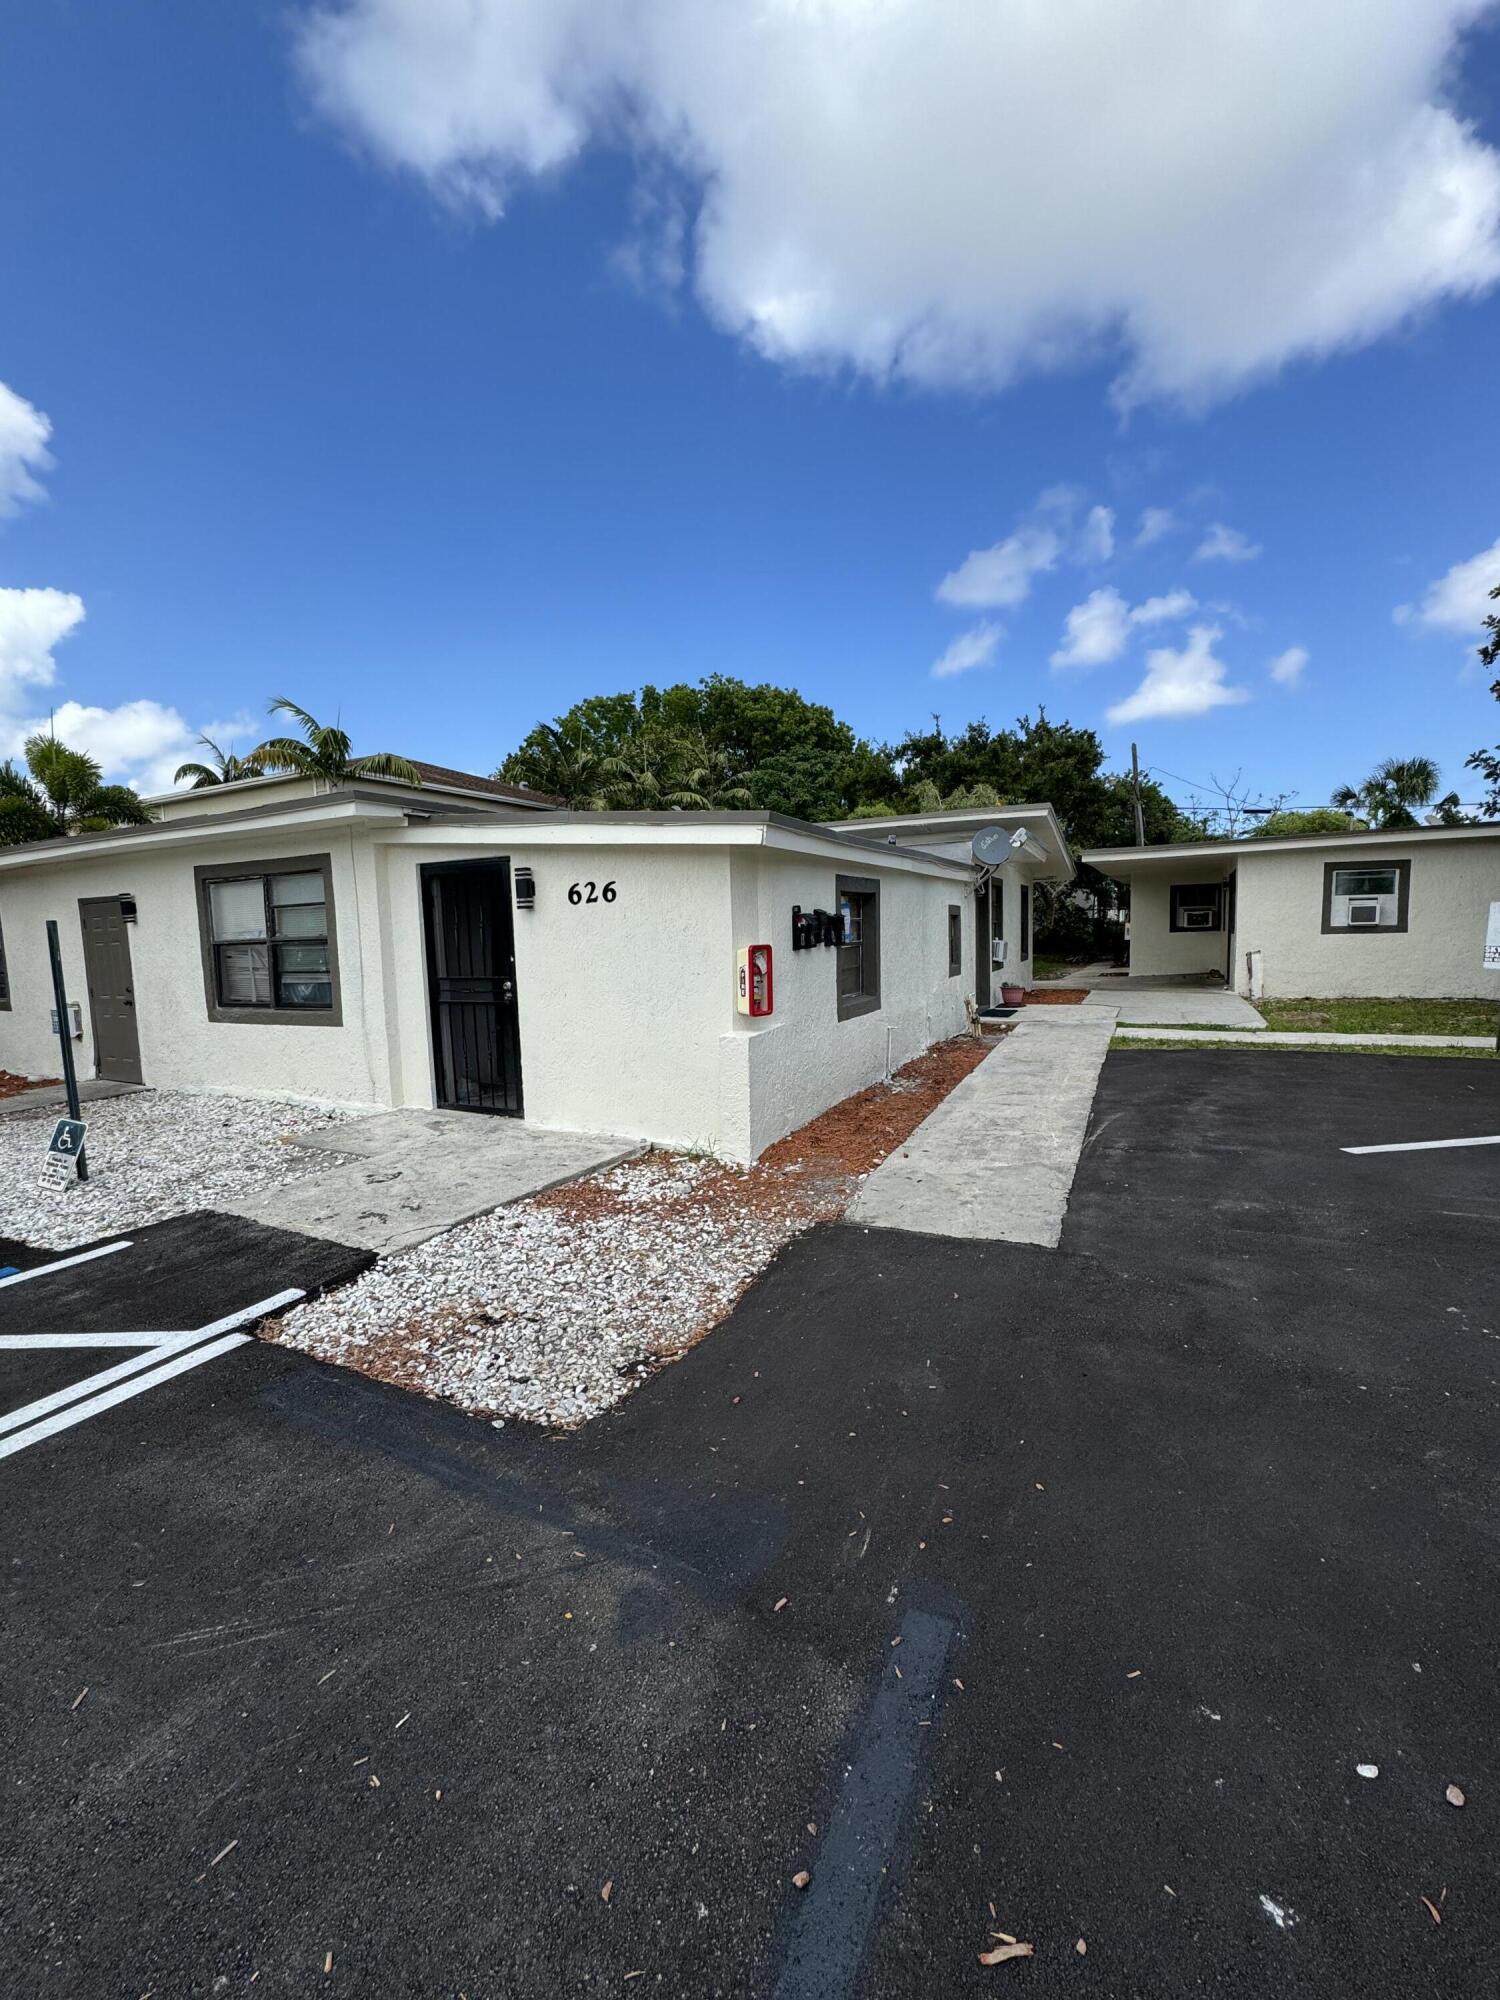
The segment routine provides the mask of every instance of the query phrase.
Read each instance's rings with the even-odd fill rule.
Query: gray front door
[[[976,916],[975,929],[976,951],[975,980],[975,1001],[980,1010],[991,1005],[991,921],[990,885],[987,880],[976,890]]]
[[[89,995],[97,1077],[114,1081],[140,1084],[142,1080],[128,928],[122,919],[118,898],[82,899],[79,906],[83,929],[86,983]]]

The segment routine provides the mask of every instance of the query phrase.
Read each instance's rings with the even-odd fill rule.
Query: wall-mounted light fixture
[[[118,899],[120,915],[123,922],[134,924],[137,920],[137,902],[133,895],[121,894]]]
[[[531,867],[523,865],[516,868],[514,872],[514,895],[516,907],[520,909],[534,909],[536,894],[535,878]]]

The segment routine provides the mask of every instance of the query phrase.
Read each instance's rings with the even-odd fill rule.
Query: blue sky
[[[254,738],[274,693],[345,719],[360,743],[488,770],[532,723],[585,694],[721,671],[798,686],[874,737],[1037,710],[1100,729],[1111,756],[1198,781],[1214,773],[1314,804],[1388,754],[1430,753],[1467,800],[1463,756],[1500,732],[1467,622],[1500,558],[1499,251],[1500,43],[1495,11],[1463,0],[1404,0],[1381,26],[1382,82],[1340,7],[1266,0],[1266,33],[1328,13],[1325,74],[1302,44],[1302,97],[1275,133],[1264,79],[1246,93],[1176,0],[1141,0],[1152,32],[1179,63],[1169,110],[1203,65],[1202,104],[1163,160],[1151,81],[1123,77],[1112,157],[1069,180],[1086,133],[1052,161],[1026,135],[1027,116],[1075,119],[1092,0],[1063,0],[1073,31],[1056,44],[948,46],[895,46],[850,90],[845,46],[741,46],[726,78],[662,0],[636,0],[630,55],[588,27],[541,47],[576,2],[364,0],[309,37],[309,9],[18,0],[0,47],[0,384],[0,665],[0,752],[49,706],[114,769],[149,788],[208,723]],[[1351,142],[1378,227],[1346,197]],[[995,157],[954,164],[967,117]]]

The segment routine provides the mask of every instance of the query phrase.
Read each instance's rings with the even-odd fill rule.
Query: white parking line
[[[292,1287],[206,1325],[160,1339],[153,1348],[64,1387],[0,1417],[0,1434],[21,1433],[0,1443],[0,1456],[4,1456],[64,1425],[43,1421],[85,1398],[91,1399],[83,1413],[89,1415],[121,1398],[102,1398],[97,1394],[148,1370],[153,1372],[138,1385],[144,1389],[182,1370],[175,1363],[164,1370],[157,1366],[167,1355],[183,1356],[188,1349],[196,1353],[202,1344],[305,1297],[301,1289]],[[197,1365],[195,1360],[183,1359],[182,1366]],[[221,1344],[214,1352],[227,1351]]]
[[[0,1290],[127,1249],[132,1246],[129,1240],[121,1240],[27,1269],[0,1279]]]
[[[148,1332],[63,1333],[0,1335],[0,1351],[32,1351],[46,1349],[142,1348],[159,1345],[171,1336],[161,1330]]]
[[[1347,1154],[1358,1155],[1463,1148],[1482,1146],[1500,1145],[1500,1134],[1481,1137],[1448,1139],[1363,1146],[1344,1147],[1339,1150]]]
[[[10,1456],[62,1430],[84,1421],[120,1403],[240,1346],[249,1344],[252,1336],[237,1333],[228,1335],[204,1347],[194,1347],[135,1379],[117,1383],[114,1387],[85,1401],[60,1410],[16,1435],[0,1440],[0,1459]]]

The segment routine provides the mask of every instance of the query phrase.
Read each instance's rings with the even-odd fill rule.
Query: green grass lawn
[[[1066,960],[1034,954],[1032,962],[1033,977],[1038,980],[1051,980],[1059,978],[1069,970],[1069,964]]]
[[[1269,1029],[1298,1032],[1481,1035],[1494,1037],[1500,1017],[1500,981],[1495,1000],[1389,999],[1273,999],[1258,1003]]]
[[[1316,1053],[1331,1053],[1354,1057],[1380,1057],[1452,1059],[1492,1062],[1500,1061],[1494,1050],[1390,1044],[1373,1046],[1343,1043],[1301,1044],[1291,1046],[1248,1039],[1237,1042],[1216,1042],[1207,1034],[1189,1038],[1164,1033],[1159,1036],[1113,1036],[1110,1045],[1111,1050],[1168,1050],[1209,1049],[1216,1052],[1245,1050],[1248,1054],[1270,1051],[1293,1056]]]

